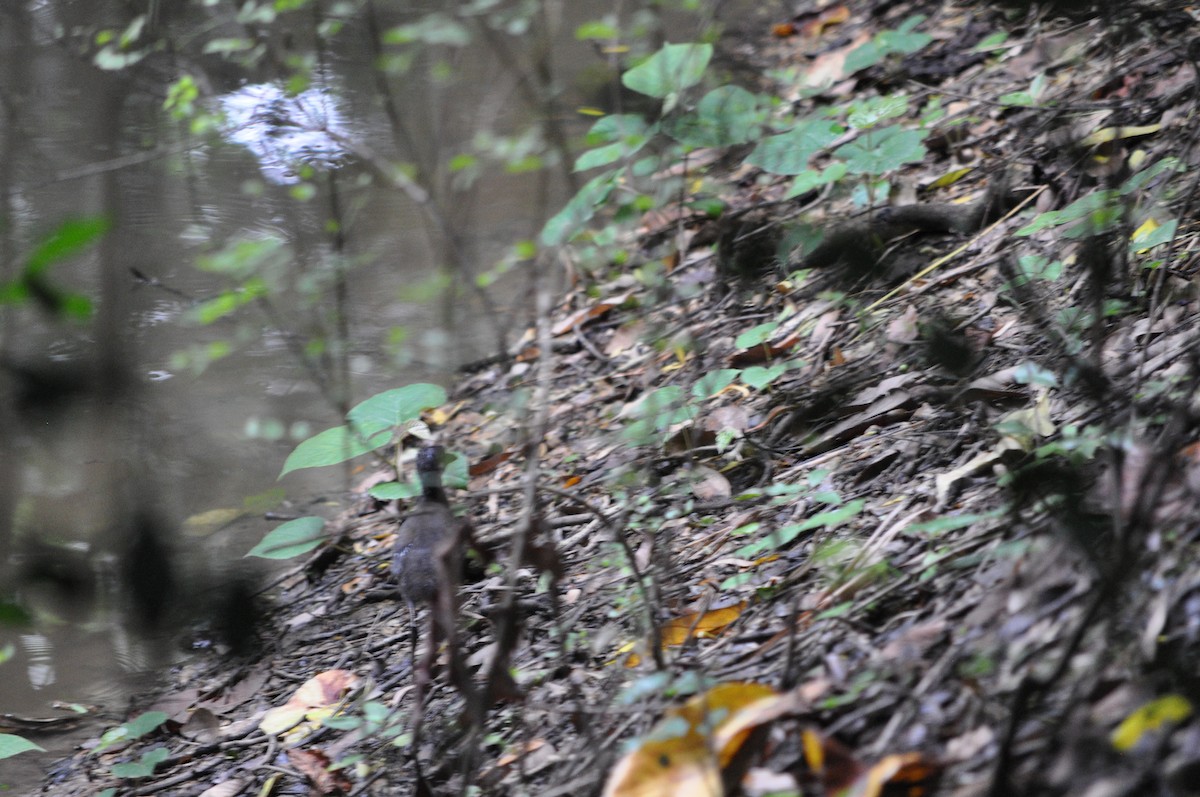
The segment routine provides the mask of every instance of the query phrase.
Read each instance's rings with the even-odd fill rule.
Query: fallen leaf
[[[287,751],[288,762],[298,771],[309,779],[316,794],[324,795],[345,794],[352,790],[353,785],[347,777],[344,769],[329,771],[331,762],[326,754],[317,750],[303,750],[293,749]]]
[[[770,687],[759,684],[735,682],[720,685],[690,699],[682,706],[668,711],[642,742],[614,767],[605,785],[603,797],[696,797],[722,794],[721,770],[734,759],[754,728],[740,714],[760,701],[773,699],[777,695]],[[768,711],[759,716],[770,717]]]
[[[626,293],[600,301],[572,313],[558,322],[552,329],[552,335],[558,336],[574,330],[588,322],[604,315],[613,309],[622,306],[628,299],[631,294]]]
[[[1144,704],[1122,721],[1112,733],[1110,738],[1114,749],[1120,752],[1127,752],[1136,747],[1143,737],[1158,730],[1167,724],[1177,724],[1192,715],[1192,705],[1185,697],[1175,694],[1169,694]]]
[[[723,498],[729,498],[732,494],[732,488],[727,478],[719,472],[710,468],[700,467],[696,469],[696,480],[691,484],[693,495],[701,501],[711,501]]]
[[[219,723],[215,714],[209,709],[201,707],[195,709],[181,728],[179,732],[183,738],[203,744],[210,744],[217,740],[219,733]]]

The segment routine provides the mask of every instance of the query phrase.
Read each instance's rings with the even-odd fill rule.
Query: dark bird
[[[416,603],[431,604],[431,633],[425,659],[417,669],[419,681],[429,678],[438,640],[449,641],[452,637],[452,623],[456,614],[457,588],[462,575],[463,547],[472,537],[472,529],[467,521],[456,517],[450,508],[442,482],[442,470],[446,452],[441,446],[427,445],[419,450],[416,461],[417,473],[422,486],[422,496],[399,524],[390,571],[409,610],[410,636],[414,666],[417,660]]]
[[[451,510],[442,483],[442,470],[445,453],[441,446],[429,445],[420,449],[415,463],[423,494],[410,512],[403,519],[397,532],[391,567],[391,572],[405,601],[410,605],[433,602],[438,592],[439,584],[445,579],[457,580],[458,573],[451,565],[465,521],[458,519]]]

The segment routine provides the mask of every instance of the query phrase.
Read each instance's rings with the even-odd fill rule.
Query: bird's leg
[[[415,669],[417,662],[417,627],[415,603],[411,600],[406,600],[408,615],[410,633],[409,637],[411,658],[410,659],[410,666]]]
[[[418,624],[415,604],[411,600],[407,602],[409,614],[411,665],[414,676],[415,689],[414,712],[414,746],[419,738],[423,718],[426,695],[432,680],[431,670],[426,656],[418,657]],[[434,640],[430,639],[431,645]]]

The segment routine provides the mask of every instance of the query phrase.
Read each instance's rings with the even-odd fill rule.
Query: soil
[[[472,560],[454,627],[420,706],[406,606],[389,593],[387,569],[401,506],[350,496],[335,541],[273,584],[253,654],[213,654],[172,673],[172,686],[137,706],[171,716],[151,735],[61,762],[49,794],[241,794],[598,794],[697,794],[719,788],[751,794],[1068,795],[1188,795],[1200,793],[1200,583],[1198,550],[1197,333],[1195,186],[1167,171],[1124,194],[1117,223],[1024,230],[1036,217],[1176,156],[1187,171],[1197,167],[1195,10],[1166,3],[1082,7],[879,2],[833,19],[837,7],[753,27],[726,49],[752,78],[799,106],[834,105],[883,93],[908,93],[910,122],[935,95],[947,115],[932,124],[925,159],[891,178],[901,205],[976,206],[1001,179],[1014,193],[1002,212],[968,213],[969,225],[877,228],[850,196],[817,189],[789,199],[791,179],[764,174],[738,158],[712,158],[691,183],[726,202],[725,222],[673,205],[646,215],[621,267],[584,269],[513,360],[465,374],[447,406],[429,416],[441,441],[471,464],[470,489],[451,496],[497,561]],[[837,73],[847,51],[921,10],[932,44],[848,75]],[[854,216],[865,242],[814,265],[793,242],[806,224],[833,231]],[[375,722],[323,721],[278,734],[260,728],[307,683],[309,703]],[[149,778],[116,780],[109,768],[160,747],[169,753]],[[1129,243],[1147,219],[1179,222],[1173,238],[1152,248]],[[1030,106],[1002,98],[1038,80],[1042,92]],[[801,85],[818,72],[837,78],[820,92]],[[761,341],[743,336],[765,322],[779,325]]]

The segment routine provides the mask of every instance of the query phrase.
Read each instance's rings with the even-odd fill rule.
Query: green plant
[[[99,743],[93,752],[98,753],[110,747],[129,742],[142,737],[156,730],[169,718],[165,712],[157,711],[146,712],[127,722],[102,734]]]
[[[908,113],[909,100],[903,95],[870,98],[840,107],[819,108],[794,116],[779,98],[753,93],[736,86],[725,85],[700,94],[698,87],[708,78],[712,47],[706,43],[669,44],[623,73],[623,86],[660,102],[661,118],[652,121],[642,114],[624,113],[605,116],[593,124],[585,142],[591,147],[575,160],[576,171],[605,169],[589,179],[560,212],[545,224],[539,241],[546,246],[558,246],[582,236],[589,222],[605,207],[618,220],[631,204],[630,187],[639,186],[635,197],[652,197],[655,204],[677,198],[681,185],[676,181],[649,181],[663,160],[687,166],[687,154],[696,149],[755,143],[745,161],[771,174],[796,176],[789,197],[854,177],[864,204],[887,196],[886,174],[923,158],[926,130],[882,123]],[[915,15],[894,31],[883,32],[847,56],[847,71],[861,70],[893,55],[913,53],[932,41],[928,35],[914,30],[925,18]],[[858,134],[830,153],[827,149],[852,130]],[[703,196],[692,195],[688,204],[704,203]],[[926,114],[922,126],[937,117]],[[819,155],[826,162],[814,166]]]
[[[866,506],[866,500],[858,499],[844,503],[840,494],[831,489],[820,489],[828,474],[827,470],[818,470],[809,474],[804,484],[781,484],[771,485],[762,492],[771,496],[774,503],[792,503],[801,495],[806,495],[815,503],[824,504],[827,508],[800,522],[769,529],[763,534],[764,526],[756,521],[733,531],[731,536],[751,538],[750,542],[741,545],[732,555],[740,559],[755,560],[773,551],[785,548],[807,533],[819,529],[833,529],[857,517]],[[720,586],[722,590],[730,589],[750,581],[755,577],[752,572],[747,571],[725,579]],[[754,497],[753,493],[738,497]]]
[[[34,751],[45,752],[43,748],[19,735],[0,733],[0,760],[7,758],[26,752]]]
[[[296,470],[335,465],[397,444],[401,438],[420,425],[419,419],[422,412],[446,403],[446,393],[439,385],[416,383],[405,387],[381,392],[356,405],[346,415],[347,423],[323,431],[301,442],[286,459],[279,478]],[[314,515],[291,520],[270,531],[246,556],[274,559],[290,558],[312,550],[324,542],[324,520]],[[407,498],[419,494],[421,488],[414,480],[406,484],[392,481],[374,486],[369,493],[380,501]],[[446,468],[445,483],[452,487],[466,486],[467,481],[466,460],[456,456]]]
[[[83,295],[64,290],[49,279],[49,270],[52,265],[71,259],[96,243],[109,229],[109,222],[101,216],[63,222],[54,230],[40,239],[25,259],[18,276],[0,284],[0,304],[22,304],[31,302],[57,317],[78,321],[88,319],[92,312],[91,302]]]
[[[144,778],[153,775],[155,768],[169,757],[169,752],[166,747],[158,747],[144,752],[136,762],[116,763],[111,768],[112,774],[116,777],[124,779]]]

